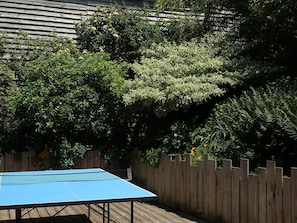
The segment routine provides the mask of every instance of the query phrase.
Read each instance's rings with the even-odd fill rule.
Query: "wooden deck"
[[[90,217],[88,217],[88,207],[84,205],[74,205],[63,209],[63,207],[52,207],[29,209],[24,209],[22,212],[22,223],[39,223],[43,222],[58,223],[103,223],[102,210],[102,205],[97,206],[95,205],[91,205]],[[168,222],[173,223],[205,223],[205,222],[177,212],[163,208],[154,203],[134,202],[134,223],[166,223]],[[122,202],[118,203],[110,203],[110,223],[130,223],[130,202]],[[6,223],[15,222],[15,210],[0,210],[0,223]],[[108,222],[106,218],[104,222]]]

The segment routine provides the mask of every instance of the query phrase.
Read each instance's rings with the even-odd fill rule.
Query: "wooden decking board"
[[[69,206],[63,210],[59,211],[64,207],[55,207],[37,208],[26,213],[27,211],[28,210],[24,210],[22,214],[27,213],[23,217],[23,223],[37,223],[46,222],[57,223],[55,222],[64,223],[91,223],[95,222],[98,223],[102,223],[102,204],[99,206],[93,205],[90,214],[90,218],[88,218],[88,207],[84,205],[77,205]],[[165,223],[169,222],[176,223],[203,223],[199,219],[191,220],[190,218],[186,218],[170,210],[165,209],[156,205],[150,203],[140,202],[134,202],[134,222],[141,223]],[[130,223],[130,202],[121,202],[117,203],[110,203],[110,217],[111,223]],[[6,223],[15,222],[15,210],[0,210],[0,223]]]

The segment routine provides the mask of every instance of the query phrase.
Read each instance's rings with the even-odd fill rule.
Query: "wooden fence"
[[[160,160],[160,164],[158,168],[142,162],[140,158],[137,154],[131,158],[131,164],[133,172],[133,178],[141,180],[146,188],[155,192],[158,196],[159,202],[168,206],[210,221],[221,218],[228,223],[297,223],[297,168],[291,168],[291,177],[283,177],[283,169],[276,166],[274,161],[267,161],[266,168],[259,168],[257,175],[249,172],[249,161],[245,159],[241,159],[240,167],[233,167],[231,160],[223,160],[223,167],[218,167],[215,160],[209,160],[207,155],[204,155],[202,161],[198,161],[197,165],[192,165],[190,154],[184,160],[179,156],[168,156],[164,155]],[[0,172],[9,171],[16,171],[37,170],[44,166],[45,167],[50,166],[52,162],[51,156],[39,157],[34,150],[20,153],[0,155]],[[88,168],[99,167],[110,170],[120,168],[118,164],[109,165],[100,155],[99,151],[94,150],[86,153],[84,157],[76,162],[75,168]]]
[[[241,160],[240,167],[233,167],[231,160],[224,160],[222,167],[218,167],[215,160],[209,160],[207,155],[203,156],[203,161],[198,161],[197,165],[191,165],[190,155],[183,161],[180,156],[171,157],[163,155],[158,168],[153,167],[148,164],[143,163],[136,157],[132,162],[133,175],[146,183],[147,188],[157,193],[160,202],[167,205],[198,216],[211,221],[216,219],[220,219],[228,223],[297,223],[297,168],[291,168],[291,177],[284,177],[282,168],[276,167],[275,162],[268,160],[266,168],[259,168],[258,174],[253,174],[249,172],[249,161],[245,159]]]
[[[21,171],[36,170],[52,168],[53,160],[52,156],[48,155],[41,158],[34,150],[25,151],[20,153],[13,154],[11,153],[7,153],[3,155],[0,154],[0,172]],[[104,160],[101,156],[99,151],[94,150],[90,151],[87,151],[83,158],[78,160],[73,168],[92,168],[99,167],[105,169],[111,170],[120,168],[117,163],[110,164]]]

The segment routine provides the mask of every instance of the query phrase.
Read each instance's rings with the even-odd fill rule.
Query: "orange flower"
[[[203,158],[203,156],[201,155],[197,157],[197,160],[202,160]]]
[[[196,155],[195,154],[196,147],[192,147],[190,154],[192,156]]]
[[[204,145],[203,143],[203,147],[207,147],[209,145],[205,143]]]

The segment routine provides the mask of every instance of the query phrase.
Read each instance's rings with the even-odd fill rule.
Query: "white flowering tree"
[[[207,36],[198,42],[194,41],[178,45],[169,43],[155,45],[149,49],[145,50],[141,62],[132,64],[132,68],[136,74],[135,79],[126,81],[129,90],[124,95],[124,101],[127,105],[142,104],[143,106],[153,108],[155,112],[158,116],[164,116],[170,111],[188,108],[193,105],[199,105],[210,101],[211,99],[225,95],[229,89],[234,88],[255,77],[270,73],[276,70],[269,66],[251,61],[240,57],[241,45],[232,44],[224,34],[214,36]]]

